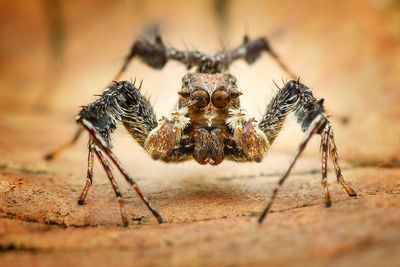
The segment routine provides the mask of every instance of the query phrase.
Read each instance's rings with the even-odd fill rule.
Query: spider
[[[99,99],[83,108],[75,119],[80,126],[72,140],[47,155],[45,159],[52,159],[62,150],[76,142],[83,131],[87,131],[89,135],[87,179],[84,188],[78,200],[78,205],[83,205],[92,184],[94,158],[95,154],[103,167],[115,192],[119,204],[123,227],[129,225],[123,197],[112,173],[109,160],[115,165],[159,222],[163,223],[163,218],[143,194],[138,185],[122,165],[111,149],[110,138],[119,121],[154,160],[160,160],[164,162],[180,162],[193,159],[202,164],[219,165],[224,159],[239,162],[260,162],[278,135],[288,114],[293,112],[305,135],[289,164],[273,191],[270,199],[257,221],[262,223],[272,204],[280,188],[288,176],[296,161],[314,134],[321,134],[322,181],[325,197],[325,206],[330,207],[331,201],[327,185],[327,160],[330,153],[337,176],[337,180],[351,197],[357,196],[356,192],[345,182],[340,166],[332,128],[323,107],[323,99],[317,100],[307,86],[294,79],[286,83],[277,93],[267,107],[265,113],[258,124],[256,120],[240,107],[240,96],[242,92],[238,89],[237,80],[228,70],[231,63],[239,59],[243,59],[250,64],[256,61],[263,52],[267,52],[291,78],[295,77],[272,49],[265,37],[252,40],[245,36],[243,43],[234,49],[221,51],[213,55],[195,51],[180,51],[165,44],[158,33],[153,40],[141,39],[134,43],[115,79],[114,83],[107,87]],[[169,60],[174,60],[184,64],[189,72],[183,78],[177,105],[168,115],[164,116],[158,121],[148,100],[140,93],[141,85],[137,87],[129,81],[117,81],[134,57],[139,57],[146,64],[156,69],[162,69]],[[190,72],[193,67],[197,68],[194,72]]]

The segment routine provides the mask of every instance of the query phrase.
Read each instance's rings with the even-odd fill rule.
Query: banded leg
[[[323,99],[319,100],[314,98],[310,89],[304,85],[297,81],[290,81],[281,89],[269,105],[266,113],[260,122],[259,127],[264,133],[270,144],[275,140],[289,112],[293,112],[301,126],[302,130],[306,132],[305,136],[299,148],[286,171],[280,180],[278,185],[274,190],[271,199],[259,219],[260,224],[266,215],[272,204],[280,187],[289,174],[291,169],[310,138],[315,132],[322,135],[321,147],[322,149],[322,183],[325,193],[325,205],[330,207],[331,203],[327,183],[327,154],[330,152],[335,168],[337,174],[338,180],[346,190],[350,196],[356,196],[354,190],[350,188],[344,180],[341,171],[338,161],[338,157],[333,137],[333,133],[323,107]]]
[[[298,149],[293,156],[287,169],[284,173],[282,177],[280,179],[277,186],[275,188],[272,193],[272,195],[268,203],[264,209],[258,220],[258,223],[261,224],[266,216],[273,203],[274,199],[275,199],[278,192],[284,182],[289,175],[291,170],[296,162],[298,158],[305,148],[307,144],[311,138],[318,130],[325,122],[326,118],[324,118],[322,114],[320,114],[313,120],[305,134],[305,135]]]
[[[277,94],[269,104],[265,114],[260,122],[258,126],[264,133],[267,138],[270,145],[275,141],[279,133],[282,129],[284,123],[289,113],[294,110],[299,103],[299,99],[301,95],[300,89],[304,88],[305,91],[310,90],[303,85],[295,81],[291,81],[286,84],[279,90]],[[310,107],[314,106],[316,101],[312,96],[310,91],[311,96],[308,100]],[[324,111],[321,106],[320,108],[320,113]]]
[[[324,130],[322,134],[321,147],[321,151],[322,171],[322,179],[321,183],[322,183],[325,195],[325,203],[326,207],[330,207],[331,205],[331,201],[327,183],[327,171],[328,151],[329,146],[328,142],[330,127],[331,126],[327,125]]]
[[[329,132],[329,143],[331,159],[332,159],[335,169],[337,177],[337,181],[342,185],[350,197],[356,197],[357,193],[345,182],[339,163],[339,157],[337,153],[337,148],[335,142],[334,143],[333,129],[331,128]]]
[[[87,196],[89,188],[92,184],[93,173],[94,159],[94,153],[93,149],[94,143],[89,137],[88,150],[89,150],[88,155],[88,165],[86,182],[83,190],[79,198],[78,199],[78,203],[79,205],[83,205]]]
[[[161,224],[163,220],[159,213],[154,209],[148,200],[143,194],[138,186],[125,169],[111,150],[110,138],[117,125],[118,121],[122,122],[125,127],[135,140],[142,146],[144,146],[145,141],[152,130],[157,127],[157,120],[150,104],[146,98],[141,95],[139,90],[135,86],[128,82],[117,82],[107,88],[99,99],[83,108],[77,117],[77,122],[88,132],[90,137],[103,153],[112,161],[122,174],[126,180],[133,188],[148,208]]]
[[[296,79],[297,77],[280,58],[277,54],[272,48],[268,41],[265,37],[261,37],[250,41],[247,35],[244,37],[243,44],[236,48],[226,52],[225,51],[227,64],[228,66],[234,61],[241,58],[245,59],[248,64],[255,62],[260,56],[261,52],[265,52],[269,54],[282,70],[284,70],[290,79]]]
[[[129,223],[127,217],[127,215],[125,207],[125,203],[121,193],[118,187],[118,185],[112,173],[110,166],[103,153],[96,144],[93,147],[94,152],[95,152],[97,157],[101,163],[108,177],[116,195],[119,204],[121,216],[122,218],[122,223],[124,227],[127,227]]]
[[[51,152],[45,155],[45,159],[47,160],[51,160],[64,150],[69,147],[76,143],[76,142],[79,138],[81,135],[83,129],[80,126],[79,128],[76,132],[71,140],[60,146]]]
[[[96,130],[94,126],[87,120],[81,117],[78,122],[80,122],[86,130],[87,130],[94,141],[101,149],[111,160],[115,165],[127,181],[133,188],[148,208],[157,219],[159,223],[163,223],[163,220],[160,214],[153,207],[147,198],[144,196],[136,182],[132,179],[121,163],[113,153],[109,147],[107,143],[102,137]]]
[[[129,65],[132,60],[137,56],[141,58],[143,62],[152,67],[156,69],[160,69],[164,67],[168,60],[167,54],[166,47],[163,43],[160,35],[156,34],[154,41],[151,41],[146,39],[135,41],[129,53],[125,58],[124,62],[121,68],[114,78],[113,80],[116,81],[120,80],[121,76],[125,71]],[[175,50],[177,55],[183,52],[171,48],[169,49]]]
[[[193,66],[197,68],[196,72],[205,73],[219,73],[227,71],[231,63],[239,59],[245,59],[247,63],[251,64],[257,60],[262,52],[268,53],[287,74],[293,80],[296,76],[282,61],[271,47],[266,38],[258,38],[250,41],[246,35],[242,44],[234,49],[221,51],[211,55],[197,51],[182,51],[164,44],[160,35],[156,34],[154,40],[149,40],[145,39],[136,41],[133,45],[128,55],[127,55],[121,68],[114,78],[114,82],[120,80],[121,76],[125,71],[130,63],[135,57],[139,57],[144,63],[155,69],[162,69],[169,60],[175,60],[186,66],[189,71]]]
[[[96,145],[98,150],[101,150],[117,167],[127,181],[134,189],[145,204],[161,224],[163,220],[159,213],[154,209],[146,197],[145,197],[136,183],[129,175],[115,156],[111,151],[111,136],[117,126],[120,121],[136,141],[143,147],[146,140],[150,132],[157,127],[158,124],[151,105],[135,86],[125,80],[124,82],[116,82],[108,87],[103,93],[101,97],[87,106],[83,107],[76,120],[80,125],[80,131],[70,143],[74,143],[84,129],[88,131],[90,140],[88,160],[88,174],[85,186],[78,201],[78,204],[83,204],[87,195],[91,182],[93,170],[93,153],[98,154],[93,150]],[[186,146],[169,152],[169,155],[176,158],[178,157],[182,160],[189,155]],[[51,153],[52,156],[56,154],[63,149],[57,149],[55,153]]]

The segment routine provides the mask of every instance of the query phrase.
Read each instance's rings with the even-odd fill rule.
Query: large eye
[[[229,74],[227,74],[227,78],[228,82],[232,85],[236,85],[236,79],[233,75]]]
[[[233,89],[231,92],[231,99],[235,99],[239,97],[242,93],[236,89]]]
[[[208,92],[202,89],[198,89],[193,92],[192,96],[195,103],[193,104],[198,108],[202,108],[206,107],[209,103],[210,101],[210,97]]]
[[[190,95],[190,90],[187,88],[182,88],[181,92],[180,93],[181,97],[186,98],[188,98]]]
[[[215,91],[212,96],[212,103],[215,107],[220,108],[224,108],[229,102],[230,98],[229,94],[226,90],[222,89],[219,89]]]

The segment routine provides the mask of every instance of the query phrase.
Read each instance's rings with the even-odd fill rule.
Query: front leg
[[[267,39],[262,37],[252,40],[245,36],[242,45],[228,51],[224,50],[211,55],[196,50],[188,51],[183,51],[167,45],[166,46],[158,33],[153,40],[144,39],[135,41],[129,53],[126,57],[120,70],[114,78],[114,81],[120,80],[121,76],[126,70],[132,60],[137,57],[141,59],[147,65],[155,69],[162,69],[169,60],[174,60],[184,65],[188,70],[193,67],[197,67],[197,72],[204,73],[219,73],[227,71],[232,63],[237,60],[243,58],[249,65],[259,59],[262,52],[268,53],[288,75],[292,79],[297,77],[283,62],[278,56],[276,52],[272,49]]]
[[[225,64],[228,66],[235,60],[243,58],[249,64],[253,63],[260,58],[261,53],[264,52],[268,53],[274,60],[288,75],[292,79],[298,78],[297,77],[294,72],[289,69],[286,64],[282,61],[278,55],[272,48],[267,39],[268,38],[262,37],[253,40],[249,40],[249,37],[246,35],[244,38],[242,45],[241,45],[236,48],[222,53],[225,58]]]
[[[129,65],[132,60],[137,57],[141,59],[144,63],[151,67],[155,69],[162,69],[169,60],[174,60],[186,66],[187,69],[189,69],[193,66],[197,66],[202,60],[200,59],[207,57],[207,55],[203,53],[196,51],[182,51],[170,46],[165,45],[160,35],[156,34],[155,38],[153,40],[145,39],[138,40],[134,42],[128,55],[127,55],[121,68],[117,74],[114,78],[115,81],[119,80]]]
[[[138,185],[122,165],[111,149],[111,136],[119,121],[123,123],[127,130],[138,143],[143,146],[146,139],[151,131],[157,127],[157,121],[151,105],[146,98],[142,96],[140,92],[135,86],[128,82],[118,82],[107,88],[99,99],[83,108],[77,117],[77,122],[88,132],[90,137],[88,163],[88,176],[85,186],[78,203],[83,204],[87,194],[92,179],[93,163],[93,152],[98,157],[113,187],[119,202],[121,215],[123,221],[123,225],[127,226],[128,222],[124,205],[124,201],[116,183],[110,168],[110,164],[106,158],[108,157],[121,173],[126,180],[132,187],[148,208],[157,219],[160,224],[164,221],[156,209],[152,206],[150,202],[143,194]]]
[[[327,185],[327,159],[329,150],[336,169],[338,180],[346,190],[350,197],[356,196],[355,191],[349,187],[344,180],[339,166],[337,153],[333,138],[333,133],[328,118],[323,107],[323,99],[319,100],[315,99],[310,89],[306,86],[297,81],[290,81],[282,88],[279,91],[268,107],[266,113],[260,122],[259,127],[265,134],[271,145],[281,130],[288,113],[293,112],[296,117],[299,124],[301,124],[301,128],[306,134],[290,162],[288,167],[280,179],[278,184],[274,189],[271,198],[259,219],[259,223],[262,222],[270,208],[276,196],[278,191],[286,179],[289,175],[291,170],[312,136],[317,133],[322,135],[321,143],[322,161],[322,183],[325,194],[325,205],[329,208],[331,202]]]

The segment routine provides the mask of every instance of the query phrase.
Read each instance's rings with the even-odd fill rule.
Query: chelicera
[[[229,67],[234,60],[243,59],[250,64],[257,60],[262,52],[268,53],[290,77],[294,77],[293,73],[284,65],[265,38],[250,40],[246,37],[241,45],[231,50],[225,50],[212,55],[196,51],[181,51],[164,44],[161,38],[158,34],[154,40],[140,40],[135,42],[121,69],[115,78],[115,82],[106,89],[99,99],[84,107],[77,116],[76,121],[81,126],[72,140],[46,156],[50,160],[63,149],[74,143],[84,130],[89,134],[88,169],[86,183],[77,203],[83,205],[92,182],[93,174],[94,154],[98,158],[111,182],[119,203],[123,226],[128,226],[128,219],[125,209],[124,199],[118,187],[110,167],[110,159],[157,219],[159,223],[163,222],[162,217],[143,194],[134,180],[122,165],[111,149],[110,138],[118,123],[122,123],[131,135],[153,159],[168,162],[180,162],[193,159],[202,164],[218,165],[224,160],[240,162],[261,162],[280,131],[288,114],[293,112],[305,134],[287,169],[282,175],[259,219],[259,224],[263,221],[275,198],[279,189],[289,174],[296,161],[314,134],[321,134],[322,184],[324,189],[326,206],[331,206],[331,201],[327,185],[327,162],[329,154],[333,162],[338,180],[350,196],[356,196],[355,192],[344,180],[340,166],[332,128],[323,107],[323,99],[317,101],[308,87],[297,80],[292,80],[283,85],[268,105],[264,114],[258,122],[240,106],[240,97],[242,93],[238,86],[236,77],[229,72]],[[158,120],[149,101],[141,93],[140,88],[127,81],[117,81],[130,63],[135,56],[141,58],[144,63],[159,70],[170,60],[175,60],[185,65],[189,71],[194,67],[196,71],[187,73],[183,78],[176,107],[167,115]]]

